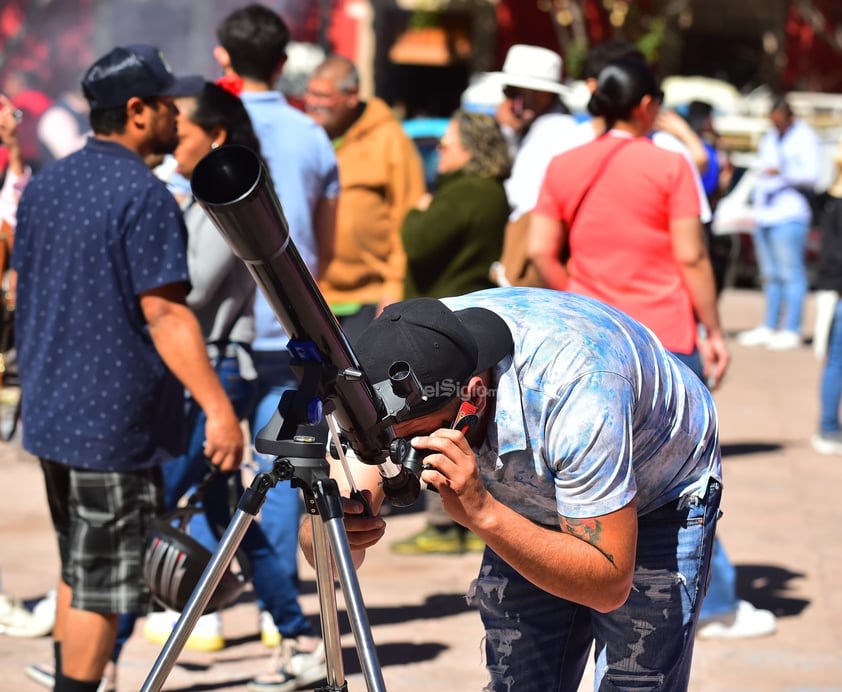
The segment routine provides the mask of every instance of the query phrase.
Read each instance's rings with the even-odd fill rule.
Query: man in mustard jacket
[[[305,99],[306,112],[325,129],[336,150],[341,189],[338,205],[334,256],[319,283],[326,300],[339,319],[346,334],[351,339],[367,325],[384,306],[401,299],[406,262],[399,230],[406,214],[426,191],[423,165],[417,149],[385,102],[375,97],[362,102],[359,92],[359,75],[353,62],[341,56],[330,56],[316,68],[310,78]]]

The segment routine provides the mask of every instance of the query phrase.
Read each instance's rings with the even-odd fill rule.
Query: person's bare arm
[[[695,313],[706,332],[706,338],[699,343],[699,347],[705,367],[705,374],[712,382],[712,389],[718,385],[725,373],[729,362],[729,356],[720,322],[717,303],[715,281],[700,222],[698,216],[678,219],[672,219],[670,223],[670,232],[674,258],[678,264],[685,284],[688,290]]]
[[[314,278],[318,279],[322,277],[333,258],[334,253],[336,218],[338,200],[334,198],[322,197],[317,204],[314,216],[314,230],[317,246],[319,275]]]
[[[559,220],[537,214],[533,211],[530,217],[527,247],[527,256],[533,264],[547,287],[557,290],[565,290],[568,282],[568,274],[565,266],[562,261],[562,254],[567,242],[567,233],[564,223]]]
[[[431,468],[422,472],[422,480],[435,486],[450,517],[482,538],[492,550],[527,579],[549,593],[605,613],[625,603],[632,585],[637,541],[637,514],[634,502],[610,514],[580,519],[560,518],[561,533],[541,527],[495,499],[486,489],[481,479],[475,455],[464,436],[457,430],[440,429],[432,435],[412,439],[412,445],[438,452],[425,457],[425,464]]]
[[[349,498],[350,489],[343,471],[338,471],[341,465],[338,460],[332,460],[330,476],[336,480],[343,498],[344,524],[355,567],[359,568],[363,563],[366,550],[376,544],[385,534],[385,521],[377,515],[384,499],[379,471],[376,466],[365,464],[350,456],[348,461],[356,486],[365,494],[373,516],[364,515],[365,508],[362,503]],[[306,516],[300,527],[299,542],[306,560],[314,567],[312,523]]]
[[[667,110],[661,110],[658,115],[654,124],[655,128],[670,133],[682,142],[687,149],[699,173],[704,174],[709,166],[709,156],[702,140],[690,126],[685,119],[675,112]]]
[[[561,518],[561,533],[540,527],[497,501],[487,492],[479,475],[475,456],[463,435],[459,431],[442,429],[430,436],[414,438],[413,444],[440,452],[424,458],[430,468],[422,472],[422,480],[437,487],[448,513],[454,520],[474,531],[500,556],[532,582],[551,593],[605,612],[613,609],[625,602],[631,587],[636,550],[637,516],[634,503],[608,515],[582,519]],[[385,531],[385,522],[377,516],[364,516],[362,503],[344,498],[344,523],[356,568],[362,564],[366,550],[381,540]],[[350,460],[356,485],[366,493],[375,515],[384,499],[377,467]],[[313,565],[312,524],[306,520],[301,525],[299,541],[308,562]],[[331,476],[335,475],[336,464],[332,464]]]
[[[190,393],[207,416],[205,453],[212,463],[225,471],[236,470],[242,461],[244,442],[243,433],[230,401],[208,359],[203,337],[196,317],[185,302],[186,293],[184,284],[174,283],[140,294],[141,309],[148,324],[152,340],[163,361]]]

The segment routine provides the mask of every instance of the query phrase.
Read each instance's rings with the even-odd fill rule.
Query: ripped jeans
[[[486,665],[491,679],[484,692],[577,692],[593,641],[596,661],[594,689],[600,692],[620,690],[679,692],[688,688],[694,640],[699,611],[708,582],[712,548],[721,494],[721,484],[711,479],[706,497],[670,503],[639,518],[637,554],[632,591],[623,607],[606,614],[551,595],[530,583],[487,547],[478,579],[473,583],[468,599],[478,605],[485,630]]]

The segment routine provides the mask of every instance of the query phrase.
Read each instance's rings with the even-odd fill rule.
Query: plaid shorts
[[[162,477],[160,467],[131,472],[103,472],[78,469],[45,459],[39,459],[45,480],[50,512],[57,537],[61,559],[61,577],[73,590],[72,608],[105,614],[122,613],[147,613],[151,596],[143,578],[143,558],[150,524],[162,508]]]

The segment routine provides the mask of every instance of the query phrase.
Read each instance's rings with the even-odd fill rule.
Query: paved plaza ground
[[[842,539],[842,458],[817,455],[808,442],[816,427],[819,366],[809,347],[783,352],[743,348],[732,341],[733,362],[726,382],[716,396],[720,412],[726,486],[721,534],[725,546],[738,571],[740,596],[777,614],[779,627],[776,635],[759,640],[697,642],[691,687],[692,692],[842,692]],[[416,511],[391,515],[388,541],[371,551],[359,581],[388,692],[480,691],[485,683],[479,617],[466,603],[464,594],[477,569],[479,556],[400,556],[390,553],[388,543],[411,534],[424,524],[423,514]],[[37,464],[13,442],[0,450],[0,571],[5,589],[26,601],[37,599],[52,588],[58,563]],[[258,641],[258,614],[249,590],[238,604],[223,613],[227,648],[210,655],[184,651],[162,689],[172,691],[243,691],[248,680],[267,666],[271,653]],[[23,676],[27,662],[51,659],[50,639],[21,640],[0,636],[0,692],[33,692],[42,689]],[[138,692],[161,649],[147,642],[138,629],[124,651],[119,670],[119,692]],[[724,322],[729,334],[758,324],[764,303],[759,291],[726,290],[721,301]],[[343,615],[343,649],[349,690],[366,690],[347,622]],[[319,618],[312,571],[302,563],[305,611]],[[807,336],[811,333],[812,301],[807,310]]]

